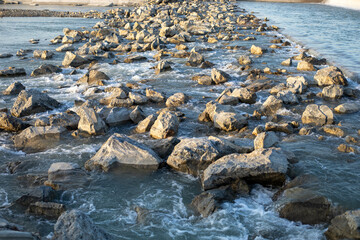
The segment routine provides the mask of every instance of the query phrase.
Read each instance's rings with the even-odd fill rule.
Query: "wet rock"
[[[205,75],[199,75],[195,76],[191,79],[196,81],[199,83],[197,84],[204,85],[212,85],[213,83],[213,79],[212,81],[211,76]]]
[[[35,189],[29,193],[20,197],[20,198],[15,201],[12,205],[12,207],[19,206],[25,207],[27,208],[33,203],[41,201],[44,202],[49,202],[54,200],[58,196],[58,192],[47,186],[42,186]]]
[[[213,68],[211,72],[211,78],[215,84],[218,84],[226,82],[230,79],[230,75],[229,75],[226,73],[220,70]]]
[[[26,124],[19,119],[16,118],[4,112],[0,112],[0,129],[7,131],[13,132],[17,132],[22,130],[29,126]]]
[[[138,123],[141,122],[145,118],[144,114],[142,110],[138,105],[133,111],[132,110],[130,114],[130,118],[134,123]]]
[[[326,223],[330,221],[333,216],[333,210],[331,204],[325,197],[318,195],[311,191],[303,188],[297,187],[293,187],[295,188],[286,189],[279,198],[276,204],[277,204],[280,217],[285,218],[292,221],[298,221],[304,224],[315,224]]]
[[[178,107],[185,103],[186,97],[184,93],[175,93],[166,100],[166,106],[169,107]]]
[[[32,214],[44,216],[45,217],[57,219],[64,211],[65,213],[65,205],[53,202],[36,202],[31,204],[27,210],[27,212]]]
[[[96,85],[103,86],[104,84],[103,80],[109,80],[110,78],[104,73],[100,71],[96,70],[91,70],[87,73],[77,81],[78,84],[87,83],[85,84],[92,85]]]
[[[13,56],[12,54],[2,53],[4,54],[0,54],[0,59],[5,58],[9,58]]]
[[[289,90],[286,90],[278,92],[276,97],[281,100],[285,104],[297,104],[299,101],[297,97],[292,91]]]
[[[31,76],[35,77],[37,76],[49,74],[62,72],[62,71],[59,67],[49,64],[43,64],[38,68],[34,70],[31,74]]]
[[[54,146],[59,142],[62,135],[66,130],[65,128],[61,127],[49,126],[44,127],[29,127],[24,130],[19,134],[14,136],[13,141],[14,139],[14,144],[16,149],[29,153],[42,151],[50,148]]]
[[[108,171],[117,167],[129,167],[142,168],[157,169],[159,165],[162,161],[154,151],[148,147],[134,140],[133,140],[122,134],[115,133],[107,140],[93,157],[85,163],[85,168],[88,170],[101,169],[104,171]]]
[[[62,65],[65,67],[74,67],[74,68],[82,66],[82,65],[90,63],[90,61],[84,58],[69,51],[66,52]]]
[[[310,124],[318,126],[321,126],[327,124],[332,124],[334,118],[332,110],[327,106],[325,105],[321,105],[311,104],[306,107],[306,108],[302,115],[302,120],[303,124]]]
[[[193,50],[190,54],[187,64],[188,65],[194,67],[199,66],[200,64],[204,62],[204,57],[199,53],[194,51]]]
[[[202,183],[204,190],[212,189],[220,186],[229,184],[238,179],[243,179],[250,182],[263,184],[266,185],[282,185],[285,181],[285,176],[288,166],[288,156],[280,149],[270,148],[268,149],[258,149],[248,154],[229,154],[219,159],[210,165],[204,172]]]
[[[34,89],[29,89],[31,90],[22,90],[18,96],[12,108],[11,109],[11,114],[16,117],[21,117],[33,114],[50,110],[52,110],[61,106],[61,104],[57,101],[46,94]]]
[[[161,139],[173,136],[177,133],[179,125],[179,121],[177,116],[174,114],[168,111],[164,112],[162,112],[157,118],[150,130],[150,136],[156,139]]]
[[[155,70],[155,74],[161,74],[159,73],[167,71],[171,70],[171,66],[169,62],[167,61],[161,61],[156,65]]]
[[[151,212],[147,209],[143,208],[139,206],[136,206],[134,209],[137,215],[136,221],[138,224],[142,224],[146,223],[148,217],[150,213]]]
[[[46,60],[51,59],[54,55],[54,53],[50,51],[46,50],[44,51],[42,51],[40,58],[44,60]]]
[[[50,126],[60,126],[65,128],[69,130],[75,130],[77,129],[80,118],[76,113],[71,111],[68,111],[66,112],[50,116],[49,121]]]
[[[226,131],[230,131],[239,130],[246,126],[248,123],[246,117],[243,116],[237,113],[231,112],[219,112],[221,113],[216,113],[213,118],[214,127]]]
[[[144,143],[144,144],[151,148],[154,152],[158,154],[158,156],[162,158],[163,159],[167,159],[169,155],[173,152],[174,148],[180,141],[180,140],[174,137],[168,137],[170,138],[163,139],[159,139],[153,140],[155,139],[147,140]],[[162,163],[160,166],[163,165]]]
[[[262,48],[254,45],[253,44],[250,50],[251,54],[258,55],[262,55],[264,51],[263,50]]]
[[[288,134],[292,134],[294,130],[292,124],[288,123],[279,124],[271,122],[267,122],[265,125],[265,130],[268,131],[283,132]]]
[[[81,187],[88,181],[88,176],[85,170],[81,169],[78,164],[74,163],[66,162],[58,162],[52,164],[48,170],[48,179],[44,183],[45,185],[57,190],[65,190],[70,188],[74,188]]]
[[[124,63],[128,63],[141,62],[146,61],[147,59],[146,57],[139,55],[132,55],[134,56],[130,56],[124,59]]]
[[[322,91],[322,97],[327,98],[335,99],[336,98],[341,98],[343,95],[344,94],[343,89],[340,85],[333,85],[325,87],[324,87]]]
[[[279,138],[274,132],[270,131],[271,132],[265,132],[259,133],[256,137],[254,141],[254,146],[255,150],[257,149],[268,148],[272,147],[278,143],[279,142]]]
[[[4,95],[15,95],[19,94],[22,90],[25,90],[25,86],[23,86],[20,82],[16,81],[13,83],[5,90],[3,92]]]
[[[329,66],[331,67],[328,67],[318,70],[315,76],[314,75],[314,80],[316,81],[319,86],[338,85],[347,85],[347,81],[341,70],[338,68],[333,66]]]
[[[306,92],[308,84],[307,80],[302,76],[297,76],[295,77],[288,77],[286,81],[286,85],[289,90],[295,94],[302,94]]]
[[[214,119],[214,115],[219,113],[226,112],[230,112],[234,113],[236,111],[230,106],[226,105],[222,105],[214,102],[215,101],[211,101],[206,104],[206,109],[198,116],[199,121],[212,122]]]
[[[345,144],[340,144],[337,149],[338,149],[339,152],[350,153],[355,153],[356,151],[354,148]]]
[[[300,61],[297,66],[297,70],[300,71],[315,71],[315,70],[314,66],[310,63],[305,61]]]
[[[257,97],[256,93],[253,92],[245,88],[235,88],[230,95],[231,96],[238,98],[240,102],[244,103],[253,104],[256,102]]]
[[[333,109],[337,113],[345,114],[350,113],[354,113],[360,111],[360,107],[359,104],[355,103],[346,103],[339,105]]]
[[[106,124],[105,123],[95,111],[93,108],[89,108],[84,106],[80,107],[79,111],[76,113],[80,116],[80,120],[78,125],[78,129],[91,135],[99,135],[104,134],[107,130]]]
[[[54,227],[54,239],[61,240],[76,239],[99,240],[108,240],[113,239],[108,234],[94,224],[90,217],[84,213],[78,210],[70,210],[72,211],[67,211],[62,214],[58,219]]]
[[[161,93],[148,88],[146,90],[146,97],[148,97],[150,101],[157,103],[159,103],[165,101],[165,98],[163,94]]]
[[[22,76],[26,75],[25,69],[23,68],[13,68],[9,67],[9,69],[1,70],[0,71],[0,77],[13,77]]]
[[[131,121],[130,115],[131,111],[129,109],[125,108],[119,108],[115,107],[117,108],[112,108],[106,118],[105,121],[109,126],[117,126],[128,122]]]
[[[4,230],[0,231],[0,239],[3,240],[38,240],[39,238],[31,233],[30,232],[26,232],[11,230]]]
[[[328,125],[330,126],[324,126],[322,129],[324,132],[332,135],[340,137],[344,137],[345,135],[345,134],[344,130],[339,127]]]
[[[151,115],[150,115],[140,122],[138,124],[135,130],[138,133],[143,133],[149,131],[156,120],[157,118],[157,116],[153,114]]]
[[[246,55],[243,55],[239,57],[238,61],[240,65],[248,65],[252,63],[252,61],[250,57]]]
[[[325,233],[326,238],[329,240],[351,239],[360,239],[360,210],[351,210],[353,211],[348,211],[342,214],[337,216],[331,220],[331,224],[330,225]]]
[[[267,99],[263,104],[261,108],[261,111],[266,115],[272,115],[276,113],[279,109],[283,108],[283,102],[282,100],[275,97],[271,95],[267,98]]]
[[[71,44],[65,44],[57,48],[56,49],[57,52],[61,52],[74,51],[75,49],[73,45]]]
[[[237,105],[239,103],[239,99],[235,97],[227,95],[223,95],[217,99],[218,102],[223,105]]]
[[[291,58],[284,60],[281,64],[281,65],[286,66],[292,66],[292,59]]]

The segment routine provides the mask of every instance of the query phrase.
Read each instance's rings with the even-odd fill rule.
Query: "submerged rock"
[[[333,109],[337,113],[345,114],[350,113],[354,113],[360,111],[360,107],[359,104],[355,103],[346,103],[339,105]]]
[[[148,147],[134,140],[133,140],[122,134],[115,133],[106,141],[95,155],[89,160],[85,163],[85,167],[87,170],[91,170],[99,168],[104,171],[108,171],[114,168],[119,167],[125,166],[139,168],[144,168],[157,169],[159,165],[162,161],[154,151]]]
[[[360,239],[360,210],[351,210],[353,211],[348,211],[332,219],[329,227],[325,233],[326,238],[330,240],[351,239]]]

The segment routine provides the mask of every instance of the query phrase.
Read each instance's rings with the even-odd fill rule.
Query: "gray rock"
[[[75,68],[85,64],[88,64],[89,62],[88,60],[77,55],[69,51],[66,52],[62,65],[65,67],[75,67]]]
[[[256,137],[254,141],[254,146],[255,150],[257,149],[268,148],[272,147],[278,143],[279,142],[279,138],[274,132],[270,131],[271,132],[265,132],[259,133]]]
[[[253,92],[245,88],[235,88],[230,95],[230,96],[237,97],[240,101],[240,102],[244,103],[253,104],[256,102],[257,97],[256,93]]]
[[[157,118],[150,130],[150,136],[156,139],[161,139],[176,135],[178,130],[179,125],[179,121],[177,116],[174,114],[168,111],[164,112],[162,112]]]
[[[80,116],[80,120],[78,125],[78,129],[91,135],[99,135],[103,134],[107,131],[107,127],[105,123],[95,111],[93,108],[89,108],[84,106],[85,107],[80,107],[79,111],[76,113]]]
[[[57,101],[46,94],[34,89],[30,89],[32,90],[22,90],[18,96],[12,108],[11,109],[11,114],[16,117],[21,117],[33,114],[50,110],[52,110],[61,106],[61,104]]]
[[[138,124],[135,130],[138,133],[143,133],[149,131],[157,118],[157,116],[153,114],[151,115],[150,115],[140,122]]]
[[[330,240],[351,239],[360,239],[360,210],[351,210],[353,211],[348,211],[332,219],[329,227],[325,233],[325,236]]]
[[[292,59],[291,58],[284,60],[281,64],[281,65],[286,66],[292,66]]]
[[[167,159],[169,155],[173,152],[174,147],[180,142],[180,140],[174,137],[169,137],[171,138],[161,139],[153,139],[147,140],[143,143],[146,145],[150,147],[154,152],[158,154],[158,156],[162,158],[163,159]]]
[[[76,188],[85,186],[84,185],[89,179],[86,171],[80,168],[78,164],[74,163],[64,162],[58,162],[52,164],[48,170],[48,177],[47,181],[45,181],[44,185],[50,186],[54,189],[59,190],[64,190]]]
[[[80,120],[80,117],[74,112],[68,111],[66,112],[50,116],[49,121],[50,126],[60,126],[65,128],[69,130],[75,130],[78,128],[78,124]]]
[[[354,113],[360,111],[360,108],[359,104],[355,103],[346,103],[339,105],[336,107],[334,109],[335,112],[343,114],[352,113]]]
[[[283,108],[283,102],[282,100],[275,97],[271,95],[267,98],[267,99],[263,104],[261,108],[261,111],[266,115],[272,115],[276,113],[279,109]]]
[[[31,74],[31,76],[35,77],[36,76],[44,75],[49,74],[62,72],[62,71],[59,67],[49,64],[43,64],[38,68],[34,70]]]
[[[13,132],[17,132],[22,130],[29,126],[26,124],[19,119],[16,118],[4,112],[0,112],[0,129],[7,131]]]
[[[0,77],[13,77],[22,76],[26,75],[25,69],[23,68],[8,68],[10,69],[0,70]]]
[[[29,232],[25,232],[10,230],[4,230],[0,231],[0,240],[38,240],[39,238],[34,235],[33,234]]]
[[[285,123],[279,124],[271,122],[267,122],[265,125],[265,130],[268,131],[283,132],[288,134],[292,134],[294,130],[293,126],[289,123]]]
[[[112,108],[106,118],[105,121],[109,126],[115,126],[123,124],[128,122],[131,121],[130,115],[131,111],[129,109],[125,108]]]
[[[246,55],[243,55],[239,57],[238,61],[240,65],[248,65],[252,63],[252,61],[250,57]]]
[[[169,107],[178,107],[185,103],[186,97],[184,93],[175,93],[166,100],[166,106]]]
[[[316,81],[319,86],[338,85],[347,85],[347,81],[345,77],[340,69],[334,66],[329,66],[331,67],[328,67],[318,70],[315,76],[314,75],[314,80]]]
[[[131,111],[130,115],[130,119],[135,123],[138,123],[145,119],[144,113],[140,107],[138,106],[137,105],[135,109]]]
[[[306,108],[302,115],[302,120],[303,124],[310,124],[318,126],[321,126],[327,124],[332,124],[333,122],[334,116],[332,111],[328,106],[324,105],[319,106],[315,104],[311,104],[306,107]]]
[[[193,50],[190,54],[187,64],[188,65],[194,67],[199,66],[200,64],[204,62],[204,57],[199,53],[194,51]]]
[[[134,103],[139,105],[144,104],[146,104],[147,103],[149,99],[145,96],[142,95],[138,93],[133,92],[129,92],[129,97]]]
[[[219,112],[221,113],[216,113],[213,117],[213,119],[214,127],[226,131],[230,131],[239,130],[246,126],[248,123],[246,117],[243,116],[239,114],[232,112]]]
[[[58,219],[54,227],[54,239],[59,240],[81,239],[92,240],[109,240],[113,238],[103,231],[103,230],[96,226],[89,216],[84,213],[77,210],[70,210],[72,211],[67,211],[62,214]]]
[[[32,214],[39,215],[49,218],[57,219],[64,211],[65,213],[65,205],[53,202],[37,202],[30,204],[30,205],[27,210],[27,212]]]
[[[286,85],[290,91],[294,93],[295,94],[302,94],[307,91],[307,86],[309,85],[306,79],[302,76],[297,76],[295,77],[288,77],[286,81]]]
[[[223,185],[227,185],[238,179],[243,179],[250,182],[268,185],[283,185],[288,166],[288,156],[280,149],[270,148],[268,149],[258,149],[248,154],[232,154],[224,156],[213,163],[205,170],[202,180],[202,185],[205,190],[212,189]]]
[[[215,101],[211,101],[207,103],[206,106],[205,110],[199,115],[199,121],[205,121],[209,122],[214,120],[214,115],[219,113],[226,112],[232,112],[234,113],[235,111],[233,107],[227,105],[223,105],[213,102]]]
[[[104,73],[100,71],[96,70],[91,70],[87,73],[77,81],[78,84],[82,84],[95,85],[103,86],[104,84],[103,80],[109,80],[110,78]]]
[[[19,134],[15,135],[13,139],[14,141],[15,148],[29,153],[42,151],[50,148],[56,145],[60,140],[63,134],[66,130],[65,128],[61,127],[49,126],[44,127],[29,127],[24,130]]]
[[[155,67],[155,74],[160,74],[162,72],[170,71],[172,69],[170,63],[167,61],[160,61]]]
[[[146,98],[147,96],[150,100],[151,101],[156,103],[163,102],[165,99],[164,95],[161,93],[148,88],[146,90]]]
[[[220,70],[213,68],[211,72],[211,78],[215,84],[218,84],[226,82],[230,79],[230,75]]]
[[[65,44],[57,48],[56,49],[57,52],[61,52],[74,51],[75,49],[72,44]]]
[[[297,96],[290,90],[284,90],[286,91],[281,91],[277,93],[277,98],[281,100],[285,104],[297,104],[299,102]]]
[[[19,94],[22,90],[25,90],[25,86],[24,86],[19,82],[17,81],[13,83],[5,90],[3,92],[4,95],[15,95]]]
[[[327,98],[335,99],[336,98],[341,98],[343,96],[344,92],[342,86],[338,85],[333,85],[325,87],[324,87],[322,91],[322,97]]]
[[[297,70],[300,71],[315,71],[315,69],[313,65],[313,64],[310,63],[306,61],[300,61],[297,66]]]
[[[157,169],[159,165],[162,161],[154,151],[148,147],[136,141],[131,139],[124,135],[115,133],[107,140],[93,157],[85,163],[85,167],[87,170],[91,170],[99,168],[104,171],[108,171],[117,167],[129,167],[142,168]]]

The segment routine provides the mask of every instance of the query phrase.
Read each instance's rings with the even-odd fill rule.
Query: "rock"
[[[109,126],[116,126],[121,125],[130,121],[131,121],[130,115],[131,111],[129,109],[125,108],[119,108],[115,107],[117,108],[112,108],[106,118],[105,121]]]
[[[16,117],[21,117],[50,110],[52,110],[61,106],[61,104],[57,101],[46,94],[34,89],[29,89],[31,90],[22,90],[19,94],[16,100],[11,109],[11,114]]]
[[[16,149],[21,150],[28,153],[38,152],[52,147],[58,143],[62,135],[66,130],[65,128],[61,127],[49,126],[44,127],[29,127],[24,130],[19,134],[15,135],[13,139],[14,143]]]
[[[57,48],[56,49],[57,52],[61,52],[74,51],[75,49],[72,44],[65,44]]]
[[[345,136],[345,132],[341,128],[334,126],[328,125],[330,126],[324,126],[322,129],[324,132],[332,135],[340,137],[344,137]]]
[[[302,94],[305,92],[306,92],[308,84],[307,80],[302,76],[298,76],[294,77],[288,77],[286,81],[286,85],[289,90],[295,94]]]
[[[334,118],[332,110],[327,106],[326,105],[322,105],[320,106],[315,104],[311,104],[306,107],[306,108],[302,115],[302,120],[303,124],[310,124],[318,126],[320,126],[328,124],[332,124]]]
[[[129,92],[129,97],[134,103],[139,105],[147,103],[149,99],[145,96],[141,95],[141,94],[133,92]]]
[[[41,59],[45,60],[50,59],[53,57],[54,53],[50,51],[47,50],[43,51],[42,50],[41,57],[40,55]]]
[[[264,51],[263,50],[262,48],[254,45],[253,44],[250,50],[251,54],[258,55],[262,55]]]
[[[134,56],[130,56],[124,59],[124,63],[128,63],[141,62],[146,61],[147,59],[146,57],[139,55],[132,55]]]
[[[292,91],[288,90],[286,90],[278,92],[276,97],[281,100],[285,104],[297,104],[299,102],[297,97]]]
[[[65,128],[69,130],[75,130],[78,128],[78,124],[80,120],[80,117],[74,112],[68,111],[66,112],[50,116],[49,121],[50,126],[60,126]]]
[[[223,95],[217,99],[218,102],[223,105],[237,105],[239,103],[239,99],[235,97],[224,94],[225,95]]]
[[[80,117],[80,120],[78,125],[78,129],[91,135],[99,135],[104,134],[107,130],[106,124],[105,123],[95,111],[93,108],[89,108],[84,106],[80,108],[78,112],[77,112]]]
[[[359,104],[355,103],[346,103],[339,105],[336,107],[334,109],[335,112],[338,113],[342,114],[353,113],[360,111],[360,107]]]
[[[351,211],[347,211],[344,213],[333,218],[330,225],[325,233],[326,238],[330,240],[351,239],[360,239],[360,210],[353,210]]]
[[[150,136],[156,139],[161,139],[173,136],[177,133],[178,129],[179,123],[178,117],[174,114],[168,111],[164,112],[162,112],[157,118],[157,119],[152,126],[150,130]]]
[[[133,140],[122,134],[115,133],[107,140],[93,157],[85,163],[85,168],[88,170],[101,169],[104,171],[109,171],[117,167],[129,167],[142,168],[157,169],[159,165],[162,161],[154,151],[148,147],[134,140]]]
[[[25,69],[23,68],[8,68],[10,69],[0,70],[0,77],[13,77],[22,76],[26,75]]]
[[[210,165],[204,172],[202,180],[202,185],[205,190],[216,188],[220,186],[226,185],[238,179],[243,179],[248,182],[258,183],[266,185],[282,185],[285,181],[285,177],[288,166],[288,157],[282,150],[274,148],[270,148],[268,149],[258,149],[248,154],[229,154],[219,159]]]
[[[62,214],[58,219],[54,227],[54,234],[53,238],[59,240],[77,239],[96,240],[108,240],[113,239],[101,229],[95,225],[88,215],[78,210],[70,210],[72,211],[67,211]]]
[[[5,54],[0,54],[0,59],[5,58],[9,58],[13,56],[14,55],[10,54],[4,53]]]
[[[23,195],[12,204],[12,207],[18,207],[18,206],[27,208],[33,203],[41,201],[43,202],[47,202],[52,201],[56,198],[58,197],[59,193],[51,188],[52,187],[44,186],[40,186],[35,189],[29,193],[24,195]]]
[[[135,106],[137,107],[132,111],[131,111],[130,115],[130,119],[135,123],[139,123],[141,121],[145,119],[144,114],[142,110],[139,106]]]
[[[167,107],[178,107],[185,103],[186,97],[184,93],[176,93],[174,94],[167,99],[166,104]]]
[[[80,168],[78,164],[74,163],[66,162],[58,162],[52,164],[48,170],[48,178],[44,184],[53,188],[57,190],[65,190],[73,188],[83,187],[86,182],[88,181],[87,174],[84,170]]]
[[[226,131],[230,131],[239,130],[246,126],[248,123],[246,117],[243,116],[239,114],[232,112],[219,112],[221,113],[216,113],[213,118],[214,127]]]
[[[91,70],[87,73],[77,81],[78,84],[87,83],[85,84],[92,85],[96,85],[103,86],[104,84],[103,80],[109,80],[110,78],[104,73],[100,71],[96,70]]]
[[[3,92],[4,95],[15,95],[19,94],[22,90],[25,90],[25,86],[23,86],[20,82],[16,81],[13,83],[5,90]]]
[[[162,102],[166,99],[165,98],[162,93],[155,91],[151,89],[147,88],[146,91],[146,97],[148,97],[150,101],[157,103]]]
[[[198,82],[198,84],[203,85],[212,85],[213,83],[213,82],[211,78],[211,76],[205,75],[199,75],[195,76],[191,79],[194,80]]]
[[[138,133],[143,133],[149,131],[157,118],[157,116],[153,114],[151,115],[150,115],[140,122],[138,124],[135,130]]]
[[[4,112],[0,112],[0,129],[7,131],[13,132],[17,132],[22,130],[29,126],[28,125],[28,124],[23,123],[21,120],[14,117]]]
[[[11,230],[1,230],[0,233],[0,239],[3,240],[38,240],[39,238],[31,233],[30,232],[26,232]]]
[[[338,85],[347,85],[347,81],[341,70],[338,68],[333,66],[329,66],[331,67],[328,67],[318,70],[315,76],[314,75],[314,80],[316,81],[319,86]]]
[[[238,61],[240,65],[248,65],[252,63],[252,61],[250,57],[246,55],[243,55],[239,57]]]
[[[290,58],[288,59],[287,59],[282,62],[281,61],[281,65],[286,66],[292,66],[292,59]]]
[[[36,76],[44,75],[49,74],[62,72],[62,71],[59,67],[49,64],[43,64],[38,68],[34,70],[31,74],[31,76],[35,77]]]
[[[297,70],[300,71],[315,71],[315,70],[314,66],[310,63],[305,61],[300,61],[297,66]]]
[[[282,194],[276,203],[278,207],[280,217],[285,218],[291,221],[298,221],[304,224],[316,224],[325,223],[329,222],[333,215],[333,210],[330,202],[324,197],[320,196],[309,190],[303,188],[297,187],[293,187],[295,188],[286,189]]]
[[[200,139],[188,138],[186,139],[182,139],[179,144],[176,145],[173,151],[167,160],[167,164],[171,167],[178,171],[198,176],[200,172],[204,170],[213,162],[220,156],[220,153],[215,147],[211,140],[205,139]]]
[[[90,61],[84,58],[69,51],[66,52],[62,65],[65,67],[75,67],[73,68],[80,67],[82,65],[90,63]]]
[[[240,102],[244,103],[253,104],[256,102],[257,97],[256,93],[253,92],[245,88],[235,88],[230,95],[230,96],[237,97],[240,101]]]
[[[344,94],[343,89],[340,85],[333,85],[325,87],[324,87],[322,91],[322,97],[327,98],[335,99],[336,98],[341,98],[343,95]]]
[[[193,50],[190,54],[187,64],[188,65],[194,67],[199,66],[200,64],[204,62],[204,57],[199,53],[194,51]]]
[[[267,122],[265,125],[265,130],[268,131],[283,132],[288,134],[292,134],[294,130],[293,125],[289,123],[278,124],[271,122]]]
[[[263,104],[261,108],[261,111],[266,115],[272,115],[276,113],[279,109],[283,108],[283,102],[282,100],[275,97],[271,95],[267,98],[267,99]]]
[[[180,142],[180,140],[174,137],[168,137],[170,138],[162,139],[153,139],[147,140],[143,143],[146,145],[151,148],[154,152],[158,154],[159,157],[163,159],[167,159],[169,155],[173,152],[174,147]],[[164,165],[163,163],[159,166],[163,166]]]
[[[215,84],[218,84],[226,82],[230,79],[230,75],[229,75],[226,73],[220,70],[218,70],[214,68],[213,68],[211,72],[211,78]]]
[[[64,211],[65,213],[65,205],[53,202],[36,202],[31,204],[27,210],[27,212],[32,214],[44,216],[50,218],[52,218],[57,219]]]
[[[214,120],[214,115],[219,113],[226,112],[233,112],[234,114],[235,110],[230,106],[226,105],[222,105],[214,102],[215,101],[211,101],[206,104],[206,108],[199,116],[199,121],[204,121],[209,122]]]
[[[350,153],[356,153],[356,150],[352,147],[345,144],[340,144],[337,149],[338,149],[339,152]]]
[[[299,135],[310,135],[313,131],[313,129],[312,128],[304,127],[299,130]]]
[[[155,67],[155,74],[161,74],[159,73],[167,71],[171,70],[171,66],[169,62],[167,61],[160,61]]]
[[[79,165],[75,163],[67,162],[56,162],[58,163],[53,163],[48,170],[48,178],[51,180],[57,179],[59,177],[57,176],[59,172],[65,172],[72,171],[80,169]]]
[[[259,133],[256,137],[254,141],[254,146],[255,150],[257,149],[268,148],[272,147],[278,143],[279,142],[279,138],[274,132],[270,131],[271,132],[265,132]]]

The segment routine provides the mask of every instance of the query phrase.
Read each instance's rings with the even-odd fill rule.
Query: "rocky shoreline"
[[[96,11],[84,12],[80,12],[60,11],[38,10],[15,9],[0,9],[0,18],[5,17],[61,17],[82,18],[104,18],[104,15],[100,12]]]
[[[9,16],[24,14],[35,16],[78,17],[99,17],[107,20],[97,23],[91,31],[82,31],[65,28],[63,34],[52,39],[50,43],[60,45],[55,51],[33,51],[34,58],[49,59],[55,54],[65,53],[61,67],[44,63],[30,74],[34,77],[60,73],[69,68],[73,70],[67,75],[75,75],[78,70],[87,70],[72,86],[85,86],[84,96],[87,101],[75,101],[72,107],[40,119],[35,114],[64,108],[63,103],[36,89],[29,89],[19,81],[15,81],[3,92],[3,96],[12,96],[16,99],[11,109],[2,109],[0,113],[0,129],[12,134],[14,149],[29,153],[41,152],[54,147],[66,139],[90,138],[110,134],[99,150],[81,166],[77,164],[62,162],[53,163],[35,190],[23,196],[8,206],[10,210],[57,220],[54,229],[53,239],[109,239],[116,238],[97,227],[89,217],[80,211],[68,209],[59,198],[63,190],[82,187],[85,182],[91,181],[90,174],[107,174],[118,169],[134,168],[138,171],[155,171],[160,168],[191,175],[199,178],[204,191],[193,199],[191,206],[197,214],[206,218],[221,208],[223,203],[248,195],[254,185],[258,184],[278,190],[272,198],[281,218],[310,225],[325,224],[329,227],[325,234],[328,239],[359,238],[359,210],[344,211],[324,196],[305,187],[312,179],[305,175],[294,176],[290,170],[300,161],[294,153],[280,147],[281,142],[292,136],[307,136],[312,133],[321,133],[320,142],[326,135],[346,140],[337,149],[342,152],[356,154],[359,143],[357,136],[337,122],[336,115],[357,113],[360,107],[351,101],[359,98],[359,91],[349,87],[349,82],[340,69],[326,65],[326,61],[304,53],[283,60],[275,67],[267,67],[262,59],[268,55],[277,54],[277,49],[290,49],[291,43],[273,34],[279,27],[267,25],[267,19],[260,19],[229,2],[167,2],[157,1],[132,10],[112,9],[104,13],[93,12],[81,13],[14,10],[4,11]],[[175,59],[183,59],[182,68],[208,70],[206,75],[200,72],[191,78],[194,83],[216,91],[223,89],[214,99],[202,98],[201,111],[198,117],[187,116],[182,109],[195,98],[186,92],[178,92],[171,94],[147,87],[145,82],[124,82],[114,86],[106,86],[113,79],[97,67],[100,62],[112,65],[128,64],[129,68],[134,64],[145,62],[153,63],[153,71],[158,75],[175,72]],[[234,65],[224,70],[205,58],[205,53],[214,50],[240,51],[245,46],[228,44],[236,41],[252,44],[245,54],[239,54]],[[39,235],[16,231],[20,229],[0,218],[0,238],[22,236],[26,239],[36,239]],[[208,131],[198,131],[198,137],[178,136],[180,127],[193,121]],[[9,68],[0,71],[0,77],[17,77],[26,74],[25,69]],[[22,163],[11,161],[0,168],[12,175]],[[132,125],[131,134],[111,132],[115,127]],[[152,51],[156,53],[151,60],[140,54]],[[326,104],[335,99],[340,99],[336,107],[330,107]],[[203,47],[187,48],[189,43],[201,43]],[[157,109],[153,114],[145,114],[146,108]],[[240,106],[250,107],[252,114],[246,113]],[[257,44],[260,38],[268,40],[266,45]],[[137,214],[140,219],[144,210],[137,208]],[[262,69],[253,67],[259,63],[266,66]],[[257,104],[259,98],[266,98],[264,102]],[[251,144],[245,144],[240,140],[249,140]],[[242,73],[237,78],[234,71]]]

